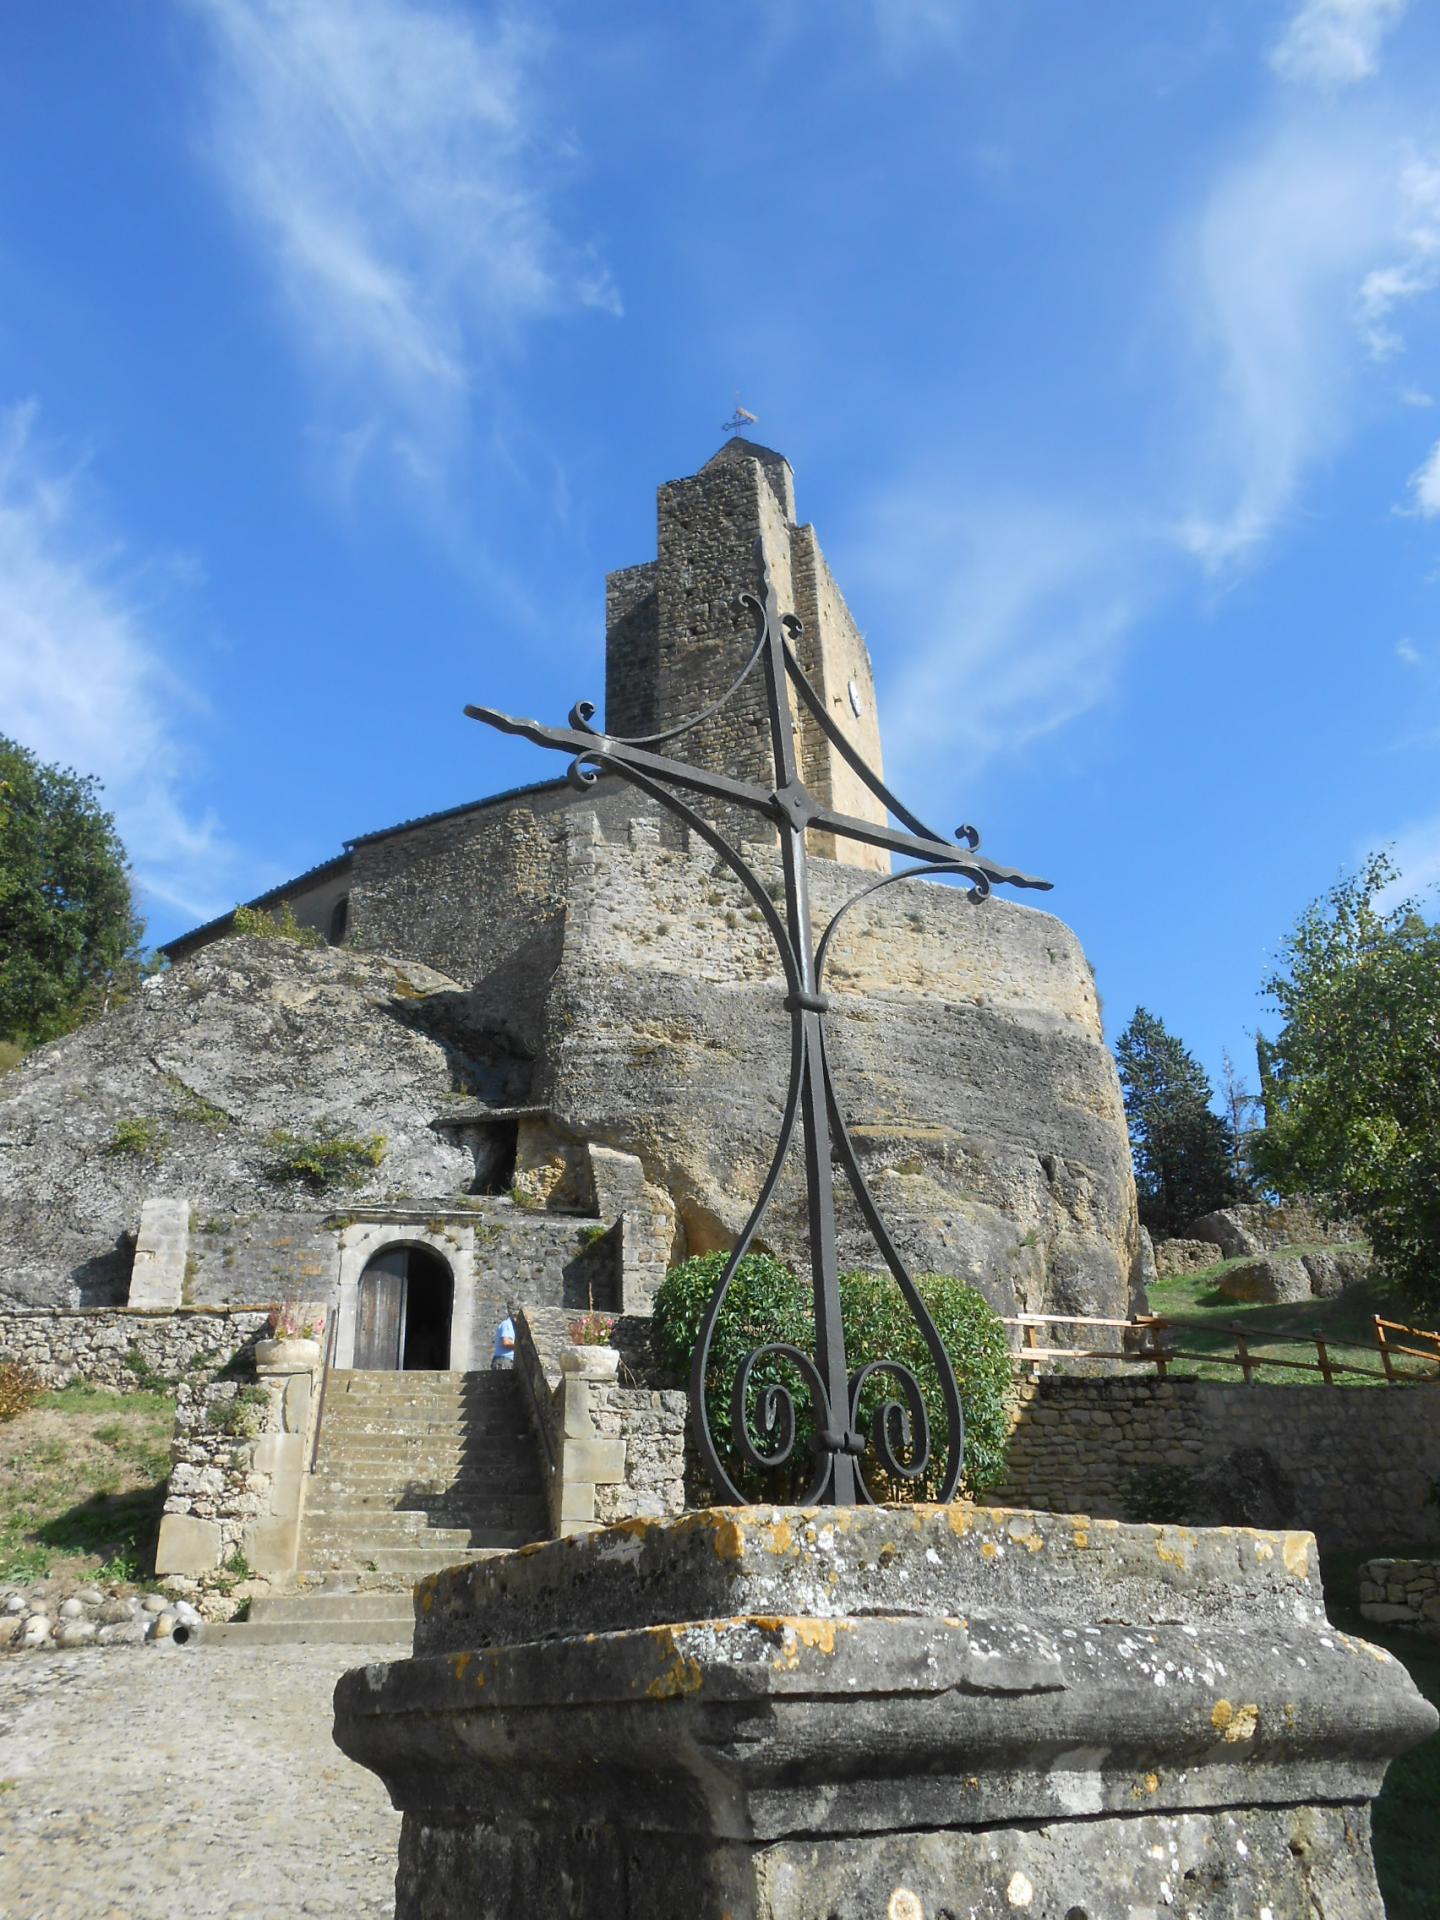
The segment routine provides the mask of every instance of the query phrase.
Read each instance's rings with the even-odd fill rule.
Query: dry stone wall
[[[1440,1638],[1440,1560],[1377,1558],[1363,1563],[1358,1571],[1361,1616],[1375,1623],[1404,1627]]]
[[[1225,1385],[1202,1382],[1047,1377],[1018,1386],[1007,1476],[990,1497],[1009,1504],[1100,1517],[1305,1528],[1315,1532],[1323,1549],[1440,1544],[1440,1510],[1430,1496],[1440,1476],[1440,1438],[1434,1389],[1424,1386],[1368,1390]]]
[[[183,1309],[171,1312],[38,1310],[0,1312],[0,1362],[20,1362],[52,1390],[79,1381],[116,1391],[132,1391],[148,1377],[173,1382],[197,1371],[218,1372],[253,1344],[265,1328],[264,1310],[242,1309]]]

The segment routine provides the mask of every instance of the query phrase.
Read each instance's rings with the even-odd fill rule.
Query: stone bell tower
[[[750,615],[736,604],[740,592],[760,590],[757,539],[762,543],[783,611],[794,611],[805,628],[795,646],[798,660],[846,739],[878,774],[883,767],[869,653],[809,525],[796,524],[792,470],[783,455],[735,436],[694,476],[665,483],[658,491],[657,559],[613,573],[607,579],[606,729],[619,736],[652,735],[699,713],[725,694],[748,657],[754,631]],[[768,785],[774,780],[759,667],[735,700],[676,742],[674,750],[691,762]],[[797,759],[807,787],[828,806],[883,825],[885,811],[795,699]],[[815,833],[810,848],[818,856],[881,872],[889,869],[884,851]],[[758,822],[739,811],[724,820],[728,831],[754,837]]]

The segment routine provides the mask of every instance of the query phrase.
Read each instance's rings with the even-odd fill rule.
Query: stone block
[[[1368,1848],[1368,1809],[1389,1758],[1431,1733],[1437,1718],[1395,1660],[1363,1658],[1328,1630],[1308,1535],[1107,1525],[1084,1529],[1055,1514],[917,1507],[855,1510],[712,1510],[545,1545],[519,1558],[452,1569],[427,1581],[411,1660],[347,1673],[336,1690],[336,1741],[381,1776],[403,1814],[396,1920],[493,1920],[528,1912],[617,1920],[683,1912],[693,1920],[860,1920],[953,1912],[1115,1915],[1165,1911],[1199,1920],[1298,1920],[1321,1907],[1336,1920],[1369,1920],[1381,1910]]]
[[[561,1488],[557,1518],[563,1531],[567,1523],[584,1522],[593,1522],[595,1518],[595,1485],[591,1482],[566,1481]]]
[[[296,1564],[298,1548],[298,1518],[271,1515],[256,1520],[247,1531],[243,1545],[244,1556],[257,1573],[273,1574],[290,1571]]]
[[[253,1445],[253,1465],[256,1471],[269,1474],[284,1473],[299,1474],[304,1468],[304,1445],[302,1433],[264,1434]]]
[[[142,1201],[128,1294],[129,1305],[151,1308],[173,1308],[181,1305],[189,1243],[190,1202],[186,1199],[152,1196]]]
[[[166,1513],[162,1518],[156,1553],[156,1574],[198,1575],[220,1566],[222,1544],[220,1528],[216,1521],[198,1518],[188,1514]]]
[[[625,1445],[622,1439],[595,1438],[581,1439],[567,1437],[564,1452],[564,1473],[566,1481],[588,1482],[593,1485],[614,1484],[625,1479]]]
[[[1263,1256],[1250,1259],[1220,1275],[1216,1284],[1225,1297],[1238,1301],[1272,1303],[1301,1301],[1311,1298],[1311,1282],[1301,1259]]]
[[[313,1389],[313,1375],[304,1373],[291,1376],[285,1386],[282,1404],[282,1423],[286,1434],[303,1435],[308,1421]]]

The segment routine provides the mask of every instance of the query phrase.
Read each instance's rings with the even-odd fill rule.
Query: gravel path
[[[399,1820],[377,1779],[349,1762],[331,1742],[331,1693],[339,1673],[365,1659],[368,1648],[275,1646],[241,1651],[227,1645],[192,1650],[136,1648],[14,1655],[0,1660],[0,1920],[291,1920],[292,1915],[391,1920]]]

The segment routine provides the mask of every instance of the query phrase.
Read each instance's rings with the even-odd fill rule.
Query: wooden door
[[[353,1367],[358,1370],[397,1370],[401,1364],[405,1333],[408,1250],[402,1247],[385,1250],[370,1261],[359,1279]]]

